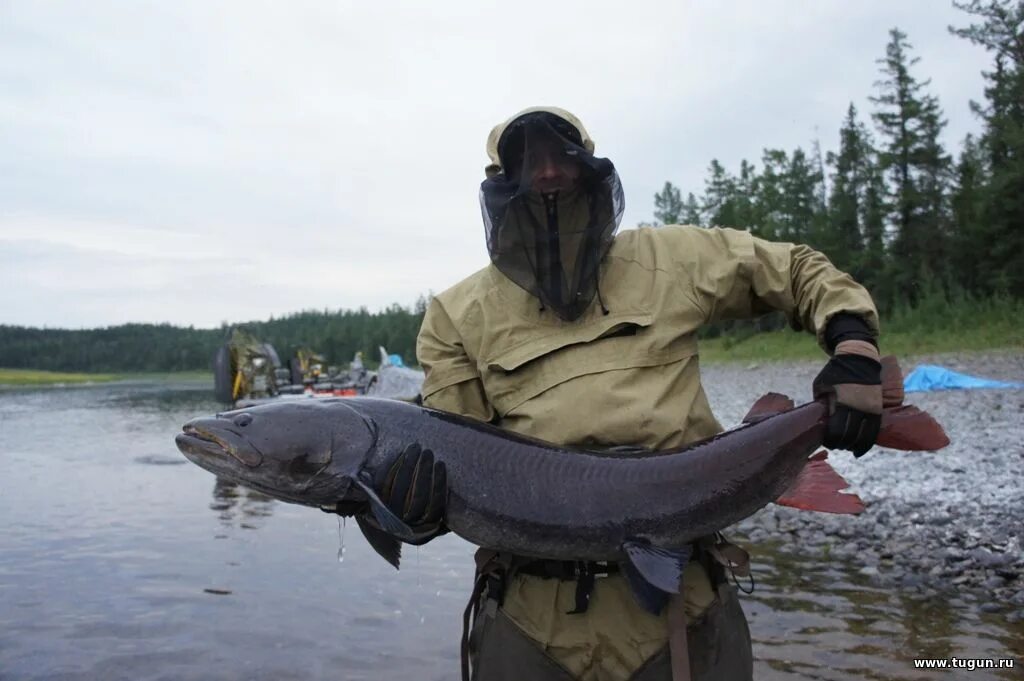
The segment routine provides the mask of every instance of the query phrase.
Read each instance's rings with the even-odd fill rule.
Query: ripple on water
[[[1,392],[0,503],[0,676],[21,680],[153,680],[453,678],[458,672],[460,619],[472,578],[472,547],[450,534],[407,556],[400,573],[387,566],[350,527],[345,539],[345,563],[337,563],[337,520],[318,511],[275,502],[239,486],[221,482],[194,466],[161,464],[180,458],[172,440],[186,419],[218,409],[205,393],[117,385],[72,391]],[[759,541],[753,553],[757,590],[741,599],[752,627],[758,679],[915,679],[912,657],[1006,657],[1024,652],[1024,623],[1009,625],[997,615],[978,615],[966,589],[955,599],[928,597],[915,588],[885,590],[836,557],[801,556],[797,545],[784,549]],[[750,381],[717,380],[717,393],[732,389],[737,419],[749,405]],[[767,373],[753,381],[775,389],[778,376]],[[970,679],[1015,678],[977,670]],[[231,596],[210,595],[203,589],[231,590]]]

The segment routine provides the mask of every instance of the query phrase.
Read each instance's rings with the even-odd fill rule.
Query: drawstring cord
[[[604,305],[603,300],[601,294],[599,282],[599,268],[595,273],[595,286],[597,294],[598,301],[601,308],[603,314],[607,316],[610,312],[608,308]]]

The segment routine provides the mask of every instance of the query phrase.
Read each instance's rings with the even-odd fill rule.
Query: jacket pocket
[[[480,362],[481,376],[488,397],[501,417],[550,388],[580,376],[612,370],[655,366],[679,360],[697,353],[696,337],[689,333],[681,334],[666,323],[655,324],[651,313],[631,312],[605,316],[585,325],[568,325],[554,329],[545,329],[544,333],[514,347],[495,352]]]

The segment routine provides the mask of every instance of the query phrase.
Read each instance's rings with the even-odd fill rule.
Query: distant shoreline
[[[750,364],[799,362],[822,359],[824,354],[811,334],[777,331],[757,334],[743,339],[728,336],[701,340],[699,352],[702,364],[709,365],[744,363]],[[16,369],[0,367],[0,388],[77,386],[125,381],[206,381],[213,382],[212,372],[203,371],[102,373],[76,372],[58,372],[39,369]],[[979,339],[948,335],[940,336],[898,332],[883,336],[882,354],[909,361],[926,357],[945,356],[1011,353],[1024,353],[1024,342],[1016,342],[1012,339],[1000,338],[1001,343],[988,345],[983,338]]]
[[[39,369],[22,369],[0,368],[0,388],[37,387],[84,386],[94,384],[103,384],[124,381],[153,381],[164,382],[177,380],[198,381],[208,381],[212,387],[213,379],[212,372],[194,371],[166,372],[97,373],[77,372],[58,372]]]

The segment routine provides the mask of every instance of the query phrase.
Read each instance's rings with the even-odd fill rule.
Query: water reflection
[[[929,677],[913,669],[912,658],[1016,658],[1019,665],[1024,635],[1020,624],[1010,624],[1001,619],[980,617],[967,603],[951,596],[937,597],[882,587],[855,570],[817,556],[803,556],[791,546],[763,541],[754,550],[754,568],[758,584],[756,591],[742,601],[748,614],[755,645],[755,679],[916,679]],[[1020,678],[1018,670],[975,670],[970,678],[987,679]]]
[[[264,519],[272,515],[272,511],[275,500],[266,495],[234,482],[217,477],[213,487],[213,500],[208,507],[217,513],[219,519],[223,525],[232,526],[253,530],[260,528]]]
[[[7,679],[304,679],[457,678],[461,613],[472,579],[472,546],[449,534],[417,550],[407,548],[400,573],[388,568],[351,525],[340,540],[337,518],[312,509],[279,502],[191,465],[160,465],[183,460],[172,439],[187,419],[219,409],[205,391],[164,386],[121,385],[65,390],[0,391],[0,574],[0,677]],[[1024,624],[1008,624],[999,615],[978,615],[972,598],[985,599],[983,592],[931,598],[912,588],[888,589],[826,554],[803,555],[797,538],[787,544],[756,543],[753,553],[757,591],[741,598],[752,628],[758,680],[936,678],[912,670],[913,657],[1023,657]],[[1019,679],[1018,673],[976,670],[970,679]],[[344,540],[345,563],[336,559]]]

